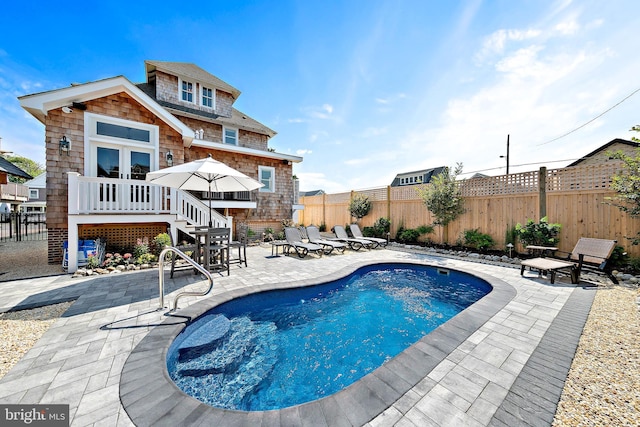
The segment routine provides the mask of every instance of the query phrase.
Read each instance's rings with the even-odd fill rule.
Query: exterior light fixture
[[[509,254],[510,259],[512,256],[512,251],[514,247],[515,246],[511,243],[509,243],[505,246],[507,247]]]
[[[66,153],[68,157],[70,155],[71,141],[67,140],[66,136],[63,136],[61,140],[60,138],[59,145],[59,153],[61,156],[63,152],[67,152]]]
[[[169,167],[173,166],[173,153],[169,150],[166,154],[166,160],[167,164]]]

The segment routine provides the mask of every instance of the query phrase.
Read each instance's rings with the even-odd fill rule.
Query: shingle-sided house
[[[9,176],[27,179],[33,178],[29,174],[0,155],[0,212],[4,212],[15,211],[21,203],[27,201],[28,197],[28,189],[25,185],[14,183],[9,181]]]
[[[24,184],[28,189],[28,200],[20,205],[21,211],[30,213],[35,212],[44,213],[46,210],[46,172],[44,172],[30,180],[25,182]]]
[[[612,160],[608,153],[611,152],[621,151],[628,155],[633,156],[637,155],[637,150],[640,146],[640,143],[632,141],[616,138],[601,146],[595,150],[570,164],[567,167],[601,164]]]
[[[105,237],[110,245],[133,246],[137,238],[154,236],[169,229],[174,237],[195,225],[207,225],[209,217],[208,194],[190,193],[153,185],[144,181],[147,172],[203,158],[208,155],[265,184],[261,189],[250,192],[213,194],[214,224],[233,228],[242,221],[255,231],[280,225],[281,221],[292,217],[296,199],[292,176],[292,163],[302,162],[302,157],[279,153],[269,149],[268,142],[276,132],[233,107],[241,92],[193,63],[145,61],[146,83],[134,84],[123,75],[19,97],[21,105],[45,126],[47,185],[47,224],[49,239],[49,263],[62,262],[62,241],[69,241],[69,272],[77,268],[75,245],[79,239]]]
[[[434,168],[421,170],[417,171],[407,172],[397,174],[391,184],[392,187],[395,187],[409,185],[424,184],[429,183],[432,177],[439,174],[444,171],[446,167],[443,166]]]

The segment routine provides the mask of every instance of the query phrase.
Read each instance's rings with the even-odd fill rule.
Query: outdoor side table
[[[289,243],[285,240],[274,240],[269,243],[273,246],[271,247],[272,251],[272,256],[279,256],[278,253],[278,248],[282,246],[282,253],[284,254],[285,250]]]

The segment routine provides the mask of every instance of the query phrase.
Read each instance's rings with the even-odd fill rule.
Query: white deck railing
[[[89,177],[81,176],[74,172],[68,172],[68,214],[73,215],[110,214],[174,214],[194,225],[208,225],[210,208],[197,198],[186,192],[171,188],[148,183],[144,181]],[[227,218],[213,211],[212,223],[216,226],[226,226]]]

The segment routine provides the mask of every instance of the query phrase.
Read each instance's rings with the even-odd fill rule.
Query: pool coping
[[[419,383],[454,350],[510,302],[516,295],[515,288],[501,279],[478,271],[463,272],[487,281],[494,288],[490,293],[375,370],[339,392],[317,400],[278,410],[245,412],[211,407],[186,394],[176,386],[170,378],[166,366],[166,354],[171,344],[188,322],[210,309],[235,298],[266,291],[305,287],[325,283],[345,277],[360,268],[389,262],[371,261],[356,263],[320,278],[261,285],[246,289],[238,289],[211,296],[171,315],[142,339],[129,356],[122,369],[119,391],[122,405],[133,423],[139,426],[163,425],[195,425],[206,420],[206,424],[243,425],[363,425],[379,415]],[[398,261],[390,262],[395,264],[419,265],[455,271],[461,269],[441,266],[429,261]],[[434,385],[424,384],[425,390]]]

